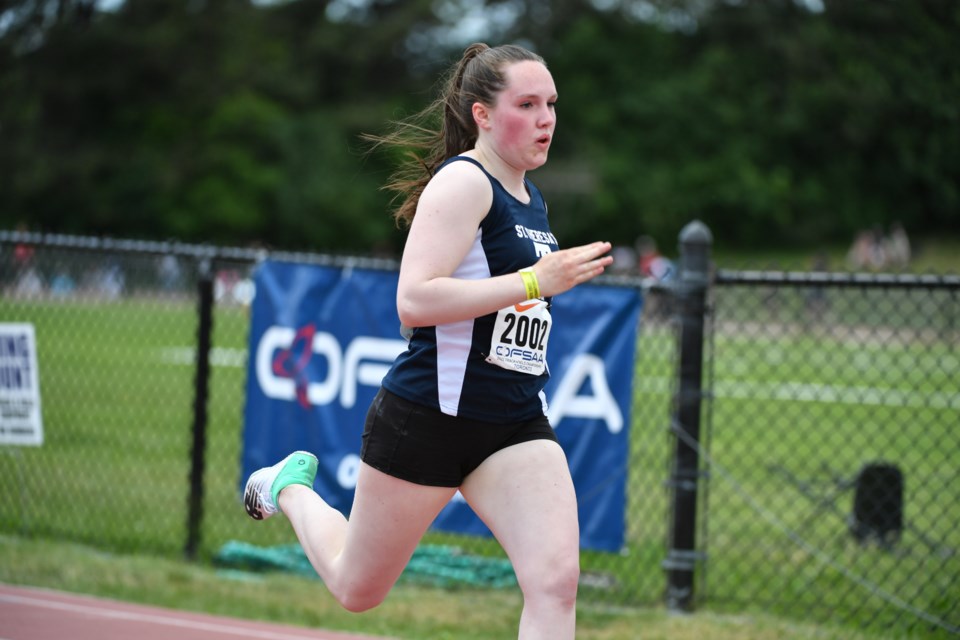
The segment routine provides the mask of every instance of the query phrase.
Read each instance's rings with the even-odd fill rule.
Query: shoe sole
[[[248,515],[255,520],[264,520],[265,516],[260,498],[260,492],[255,488],[258,486],[257,479],[257,477],[269,468],[259,470],[253,473],[246,484],[244,495],[244,507]]]

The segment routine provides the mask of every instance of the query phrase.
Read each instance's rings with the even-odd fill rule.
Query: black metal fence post
[[[184,552],[186,557],[191,560],[195,559],[200,541],[200,529],[202,518],[207,416],[207,406],[209,382],[209,356],[213,323],[214,278],[212,258],[202,257],[198,266],[198,324],[193,422],[193,438],[191,454],[190,487],[188,499],[187,537]]]
[[[667,607],[675,611],[690,611],[693,605],[695,567],[701,555],[696,549],[696,525],[698,486],[700,477],[698,445],[700,436],[700,425],[706,297],[709,285],[712,233],[702,222],[694,221],[684,227],[679,235],[680,264],[675,291],[680,329],[677,391],[672,418],[676,440],[670,483],[672,489],[670,547],[663,565],[667,573]]]

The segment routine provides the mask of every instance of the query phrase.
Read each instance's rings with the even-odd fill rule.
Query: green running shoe
[[[296,451],[271,467],[262,468],[254,472],[247,481],[244,493],[244,507],[249,516],[256,520],[263,520],[279,512],[278,495],[282,489],[292,484],[297,484],[312,487],[317,472],[318,460],[313,454],[303,451]]]

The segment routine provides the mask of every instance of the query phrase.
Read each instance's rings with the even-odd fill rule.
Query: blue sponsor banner
[[[314,452],[321,462],[314,488],[333,507],[348,515],[353,500],[365,414],[383,376],[396,356],[407,347],[400,335],[396,306],[397,273],[353,268],[344,269],[268,261],[258,266],[255,275],[256,295],[252,308],[241,477],[241,485],[254,470],[274,463],[295,449]],[[585,284],[554,299],[552,311],[554,322],[547,355],[552,377],[546,389],[551,422],[568,457],[578,497],[582,547],[616,552],[623,546],[626,473],[636,330],[642,301],[637,290]],[[489,532],[458,495],[438,516],[433,528],[489,536]]]

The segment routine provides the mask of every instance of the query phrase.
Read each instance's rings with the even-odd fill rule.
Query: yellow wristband
[[[527,300],[540,298],[540,290],[537,277],[532,267],[529,267],[519,270],[519,273],[522,279],[526,292]]]

